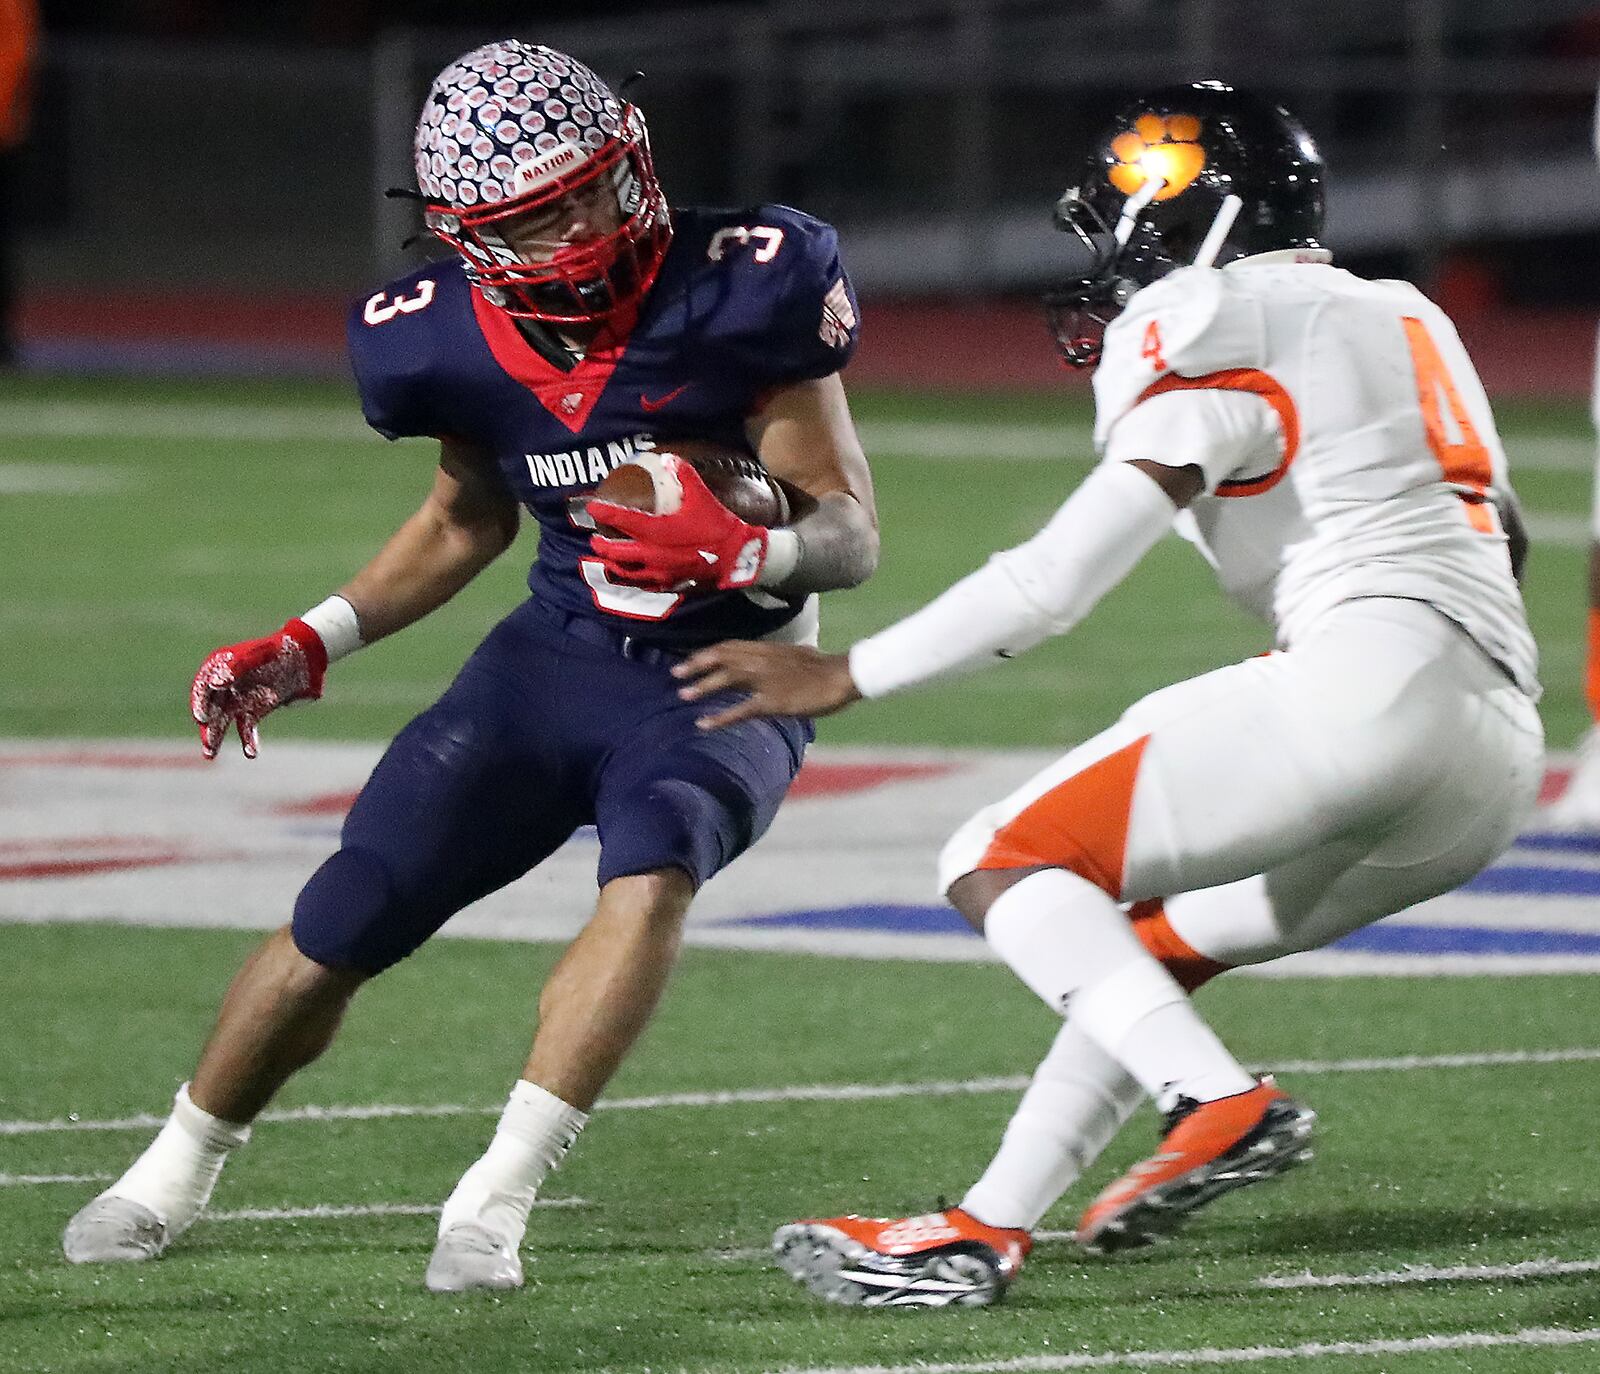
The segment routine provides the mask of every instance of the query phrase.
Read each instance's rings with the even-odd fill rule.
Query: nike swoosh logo
[[[665,407],[691,387],[694,383],[687,383],[657,399],[653,399],[641,393],[639,398],[641,406],[646,413],[653,413]]]

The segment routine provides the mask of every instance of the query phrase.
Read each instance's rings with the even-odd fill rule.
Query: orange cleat
[[[1183,1097],[1165,1119],[1163,1140],[1157,1154],[1134,1165],[1126,1174],[1101,1192],[1080,1219],[1075,1236],[1089,1253],[1103,1254],[1150,1245],[1175,1231],[1190,1213],[1230,1191],[1274,1177],[1312,1156],[1307,1144],[1317,1116],[1264,1078],[1254,1089],[1204,1104]]]
[[[1033,1243],[1027,1230],[990,1227],[957,1207],[926,1215],[901,1219],[864,1218],[856,1215],[798,1222],[779,1227],[772,1242],[779,1266],[823,1301],[844,1305],[941,1307],[951,1305],[983,1306],[997,1302],[1018,1272]]]

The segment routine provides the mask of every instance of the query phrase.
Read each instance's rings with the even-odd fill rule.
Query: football
[[[596,499],[652,513],[672,513],[681,498],[677,482],[661,458],[669,453],[694,467],[718,501],[748,523],[770,528],[786,524],[790,517],[789,503],[783,487],[772,477],[758,459],[741,449],[702,440],[661,441],[654,450],[642,453],[615,468],[582,503]]]

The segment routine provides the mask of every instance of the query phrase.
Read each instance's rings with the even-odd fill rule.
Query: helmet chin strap
[[[1242,208],[1242,200],[1239,196],[1231,194],[1224,198],[1212,223],[1193,260],[1193,266],[1210,267],[1221,249]]]

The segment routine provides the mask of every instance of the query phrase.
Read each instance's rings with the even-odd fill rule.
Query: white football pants
[[[1124,903],[1162,901],[1170,928],[1192,951],[1220,965],[1252,964],[1329,943],[1353,930],[1462,884],[1503,853],[1531,809],[1541,780],[1543,736],[1535,706],[1461,629],[1423,602],[1373,597],[1342,603],[1301,644],[1159,690],[1132,706],[1118,723],[1075,749],[1006,798],[980,811],[951,838],[940,858],[941,890],[972,870],[1047,865],[1076,871]]]

